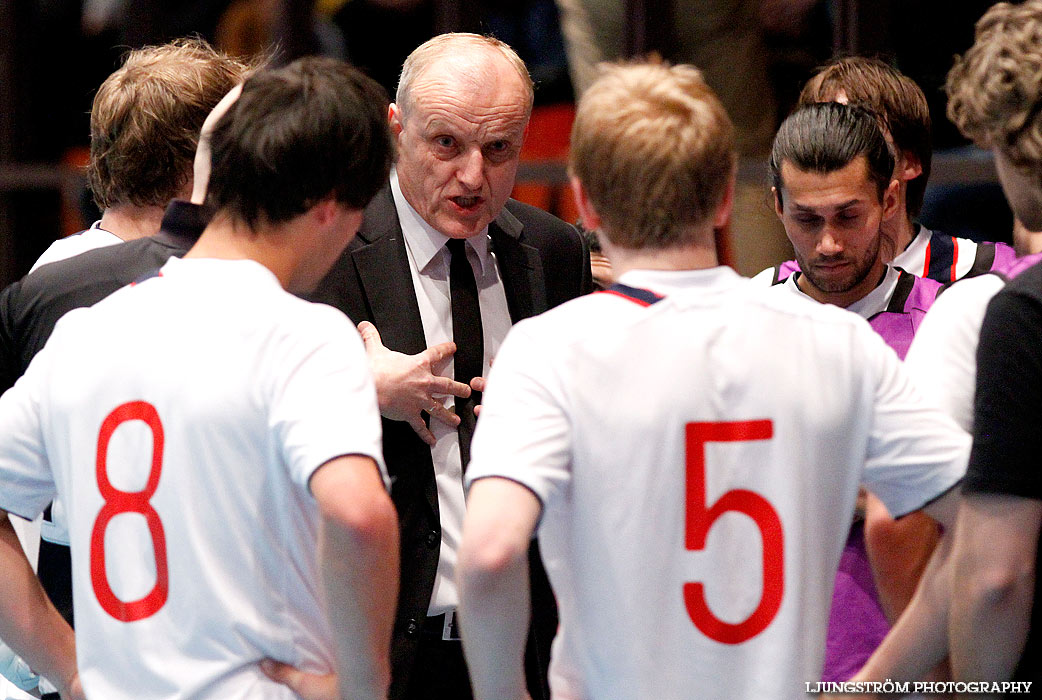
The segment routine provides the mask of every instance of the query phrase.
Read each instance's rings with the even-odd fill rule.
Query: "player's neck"
[[[164,208],[156,206],[142,207],[131,205],[117,205],[106,209],[99,224],[101,228],[113,234],[124,241],[128,241],[156,234],[159,230],[164,212]]]
[[[916,235],[916,228],[915,224],[910,217],[904,214],[905,210],[903,200],[899,205],[899,213],[883,224],[883,230],[894,242],[894,254],[897,255],[905,251]]]
[[[1035,232],[1029,231],[1021,224],[1019,220],[1015,220],[1013,239],[1014,248],[1018,256],[1023,256],[1042,252],[1042,232]]]
[[[634,269],[653,270],[668,270],[672,271],[705,269],[715,267],[719,264],[715,249],[701,245],[691,245],[659,249],[627,249],[613,246],[605,248],[605,253],[610,260],[613,274],[616,279],[626,272]]]
[[[298,262],[297,252],[289,243],[292,237],[289,233],[263,224],[253,227],[240,220],[235,220],[225,215],[217,214],[211,221],[192,248],[185,254],[184,258],[206,258],[228,260],[252,260],[264,266],[276,276],[283,288],[287,288],[292,278]]]

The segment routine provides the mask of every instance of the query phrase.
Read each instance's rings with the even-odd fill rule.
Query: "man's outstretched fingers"
[[[419,437],[428,445],[433,446],[436,442],[436,438],[420,415],[409,417],[408,422]]]
[[[380,334],[375,325],[368,321],[364,321],[358,324],[357,329],[363,341],[366,351],[368,352],[382,347],[382,340]]]
[[[450,340],[430,347],[420,354],[433,366],[443,361],[456,352],[456,344]]]
[[[462,383],[449,378],[435,375],[432,379],[431,384],[431,395],[450,395],[462,398],[466,398],[470,396],[472,389],[468,384]]]
[[[428,411],[432,419],[437,420],[447,425],[454,427],[458,426],[460,422],[460,418],[454,411],[447,409],[444,405],[437,401]]]

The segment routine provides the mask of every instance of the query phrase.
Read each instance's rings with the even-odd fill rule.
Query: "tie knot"
[[[466,254],[466,243],[465,239],[450,239],[446,242],[446,246],[452,256],[457,257],[461,255],[465,258]]]

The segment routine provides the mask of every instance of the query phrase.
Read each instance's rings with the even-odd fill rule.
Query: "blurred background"
[[[924,224],[958,236],[1009,241],[1012,223],[987,154],[968,146],[945,118],[944,79],[954,57],[972,45],[974,24],[991,2],[922,0],[539,0],[1,0],[0,15],[0,287],[20,278],[53,239],[87,228],[96,217],[81,169],[87,157],[89,109],[95,91],[129,49],[195,33],[234,55],[273,53],[279,63],[313,52],[340,57],[360,66],[392,92],[404,57],[427,38],[449,30],[490,33],[512,45],[525,60],[537,84],[536,107],[514,195],[572,221],[577,217],[566,187],[565,163],[575,95],[588,83],[596,60],[656,53],[672,61],[693,63],[701,68],[737,124],[742,158],[739,176],[743,191],[732,230],[729,262],[748,275],[792,255],[773,214],[765,181],[765,159],[776,127],[815,68],[833,56],[856,54],[883,58],[920,83],[930,102],[934,125],[935,162],[922,218]]]

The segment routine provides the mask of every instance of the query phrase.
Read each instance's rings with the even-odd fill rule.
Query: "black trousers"
[[[473,696],[469,680],[469,676],[463,654],[461,640],[442,640],[441,629],[423,629],[418,650],[409,680],[408,688],[404,696],[405,700],[472,700]]]

